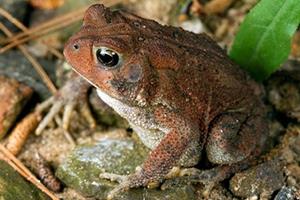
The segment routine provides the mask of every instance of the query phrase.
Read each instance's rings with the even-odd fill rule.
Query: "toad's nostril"
[[[73,49],[75,50],[79,50],[80,47],[79,44],[73,44]]]

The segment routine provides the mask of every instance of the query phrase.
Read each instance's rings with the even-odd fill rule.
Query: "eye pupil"
[[[96,52],[96,56],[98,61],[103,65],[107,67],[113,67],[117,65],[119,61],[119,57],[118,54],[110,50],[106,49],[98,49]]]

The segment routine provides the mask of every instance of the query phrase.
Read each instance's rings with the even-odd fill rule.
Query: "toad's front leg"
[[[187,118],[171,112],[168,112],[162,109],[157,109],[155,113],[156,121],[168,130],[165,136],[160,142],[156,148],[151,151],[148,157],[142,166],[141,170],[140,170],[124,179],[117,187],[110,192],[108,198],[112,198],[119,193],[128,189],[142,186],[146,186],[150,183],[153,182],[162,181],[165,176],[178,162],[189,147],[193,143],[192,141],[199,141],[199,129],[197,124],[194,124]]]

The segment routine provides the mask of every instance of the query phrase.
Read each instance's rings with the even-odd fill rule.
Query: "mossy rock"
[[[100,199],[106,199],[108,192],[114,188],[118,183],[99,178],[99,174],[105,172],[123,175],[127,175],[135,171],[136,167],[142,164],[149,152],[149,150],[142,145],[130,138],[125,139],[105,139],[93,145],[87,145],[76,148],[69,156],[62,165],[60,165],[56,173],[57,176],[68,186],[79,192],[84,196]],[[185,186],[181,187],[176,187],[163,191],[156,189],[148,189],[142,188],[132,189],[117,196],[116,199],[148,199],[146,200],[164,199],[177,200],[194,199],[194,188],[191,186]]]
[[[51,199],[38,189],[32,184],[28,182],[12,168],[12,167],[2,160],[0,160],[0,199],[3,200],[25,200],[23,199],[30,200],[46,200]]]

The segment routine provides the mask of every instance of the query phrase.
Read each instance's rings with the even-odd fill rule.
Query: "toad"
[[[204,34],[195,34],[176,27],[161,25],[154,21],[142,18],[124,11],[112,11],[100,4],[92,6],[86,11],[80,31],[70,38],[65,46],[64,53],[67,60],[76,72],[97,88],[98,96],[107,104],[128,121],[141,140],[151,151],[139,170],[125,178],[110,194],[110,198],[118,192],[135,187],[146,186],[150,183],[163,180],[166,175],[174,166],[193,167],[203,159],[211,163],[212,168],[200,173],[193,171],[193,175],[199,178],[199,182],[217,182],[223,180],[233,173],[241,169],[247,163],[261,153],[262,146],[267,132],[266,121],[266,110],[261,98],[262,91],[259,85],[227,57],[226,53],[214,41]]]

